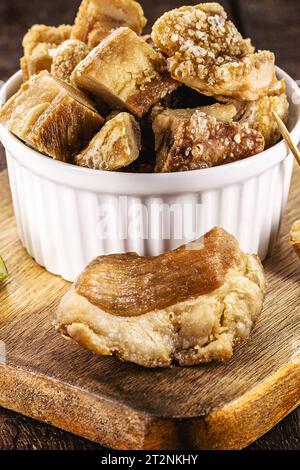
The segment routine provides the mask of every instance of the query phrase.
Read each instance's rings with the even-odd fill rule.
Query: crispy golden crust
[[[247,122],[251,128],[255,129],[264,136],[267,149],[277,143],[281,138],[281,134],[276,120],[273,114],[274,110],[286,124],[288,118],[289,104],[285,92],[279,95],[271,95],[265,96],[254,102],[245,102],[240,104],[241,108],[239,112],[239,122],[243,123]]]
[[[92,286],[93,296],[98,292],[97,299],[93,302],[74,285],[64,297],[58,307],[56,328],[66,337],[73,339],[82,345],[101,355],[117,355],[124,360],[131,361],[146,367],[166,367],[175,362],[181,365],[193,365],[218,360],[226,360],[232,357],[234,344],[247,339],[262,309],[265,290],[265,280],[262,266],[257,257],[244,254],[239,248],[235,239],[221,229],[214,229],[201,240],[197,242],[191,247],[183,247],[175,251],[156,258],[141,258],[136,255],[116,255],[98,258],[89,267],[84,275],[90,277],[88,291]],[[198,295],[199,291],[209,292]],[[114,310],[109,314],[107,308]],[[101,307],[104,302],[106,309]]]
[[[142,117],[152,106],[169,93],[176,89],[178,85],[167,73],[165,59],[140,37],[138,37],[130,28],[120,28],[112,33],[79,64],[73,72],[72,79],[78,87],[95,95],[107,102],[113,108],[122,109],[126,108],[138,117]]]
[[[134,253],[98,257],[91,263],[79,277],[75,286],[76,292],[107,312],[121,316],[135,316],[143,314],[152,310],[164,308],[200,295],[206,294],[220,287],[228,270],[240,261],[239,247],[236,239],[220,229],[215,229],[205,235],[203,243],[198,242],[189,246],[183,246],[176,250],[157,257],[141,257]],[[116,277],[111,277],[114,272]]]
[[[163,98],[168,94],[177,89],[178,83],[173,80],[170,76],[168,72],[164,73],[164,72],[159,74],[159,75],[156,79],[154,78],[149,82],[146,81],[145,85],[141,87],[137,90],[135,94],[131,95],[128,99],[126,103],[127,108],[138,117],[141,118],[144,114],[150,110],[153,105]]]
[[[216,118],[218,121],[229,122],[233,120],[237,113],[237,110],[234,104],[221,104],[217,103],[212,105],[195,108],[176,109],[162,108],[152,110],[152,125],[155,138],[155,150],[159,149],[167,132],[175,133],[180,124],[188,122],[196,111],[201,112],[208,116]]]
[[[56,47],[66,40],[70,38],[72,26],[68,25],[61,25],[57,27],[48,26],[44,25],[33,25],[28,31],[24,37],[23,42],[24,52],[25,56],[30,55],[37,46],[42,43],[52,44]]]
[[[184,7],[170,11],[157,20],[152,31],[152,41],[168,55],[168,68],[173,78],[180,81],[204,94],[216,96],[231,96],[237,99],[254,100],[264,95],[275,80],[274,54],[268,51],[261,51],[254,54],[254,49],[249,39],[243,39],[231,21],[227,21],[227,16],[223,8],[217,4],[202,4],[192,7]]]
[[[63,92],[57,96],[48,108],[41,116],[33,128],[29,138],[39,151],[44,153],[58,160],[68,162],[72,161],[73,156],[81,150],[99,129],[103,121],[99,115],[70,96]]]
[[[78,165],[95,169],[113,171],[129,165],[138,158],[141,147],[141,138],[139,125],[132,115],[125,113],[120,113],[116,116],[111,118],[107,122],[89,144],[87,148],[74,158],[74,163]]]
[[[227,15],[223,7],[215,2],[210,4],[201,4],[194,6],[185,6],[167,12],[157,20],[153,27],[151,36],[154,43],[168,55],[172,56],[178,53],[178,46],[187,42],[186,47],[182,47],[182,52],[192,46],[191,41],[194,41],[194,47],[201,47],[205,50],[209,49],[211,62],[223,53],[227,53],[230,56],[242,57],[255,51],[249,39],[243,39],[241,35],[232,22],[227,19]]]
[[[68,161],[85,146],[105,121],[96,111],[91,101],[79,91],[61,81],[54,79],[47,71],[34,76],[21,87],[18,93],[11,98],[0,110],[0,122],[21,139],[38,150],[56,159]]]
[[[72,33],[72,38],[85,42],[89,47],[95,47],[110,34],[112,30],[116,29],[122,26],[127,26],[140,35],[147,22],[142,8],[140,4],[132,0],[83,0],[80,6],[75,22]]]
[[[39,73],[44,70],[49,71],[50,73],[52,62],[52,56],[51,51],[56,47],[55,44],[41,43],[35,47],[30,55],[24,56],[21,60],[21,66],[23,73],[23,80],[29,79],[29,77]]]
[[[286,82],[284,79],[280,80],[277,80],[276,78],[276,80],[269,89],[267,95],[270,96],[279,96],[283,94],[286,94]]]
[[[70,37],[72,27],[68,25],[62,25],[58,27],[54,27],[42,25],[33,25],[24,37],[23,42],[24,52],[24,56],[21,60],[21,67],[23,74],[23,78],[24,82],[29,79],[30,76],[37,74],[44,70],[50,71],[52,62],[52,51],[59,45]]]
[[[290,241],[295,251],[299,258],[300,258],[300,220],[297,220],[293,225],[291,229],[290,236]]]
[[[281,138],[281,133],[279,129],[276,121],[272,112],[272,111],[276,111],[279,116],[283,121],[283,122],[287,123],[289,107],[288,101],[286,96],[287,95],[283,94],[279,96],[267,97],[262,98],[256,102],[256,109],[257,115],[252,127],[262,133],[265,139],[266,143],[266,147],[268,148],[276,144]]]
[[[49,76],[48,72],[41,72],[40,74],[32,77],[28,81],[23,84],[18,92],[10,98],[0,110],[0,123],[4,125],[19,138],[27,142],[30,133],[33,126],[40,116],[47,108],[55,98],[59,92],[56,82]]]
[[[28,62],[26,57],[25,56],[20,59],[20,65],[22,73],[23,78],[23,82],[25,82],[30,78],[28,68]]]
[[[71,39],[64,42],[59,46],[56,49],[53,55],[53,59],[51,65],[51,73],[54,77],[62,80],[67,82],[67,83],[71,84],[71,75],[76,66],[87,56],[91,49],[84,43],[75,39]]]
[[[233,122],[220,122],[198,111],[196,111],[188,122],[182,122],[174,133],[171,131],[165,135],[162,145],[157,155],[155,172],[169,172],[193,170],[207,168],[220,165],[242,159],[256,154],[264,150],[264,137],[258,132],[249,128],[247,124],[241,124]]]

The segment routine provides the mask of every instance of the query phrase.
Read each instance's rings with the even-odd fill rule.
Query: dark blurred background
[[[257,49],[272,49],[277,55],[277,63],[296,78],[300,78],[300,62],[299,58],[300,40],[300,0],[220,0],[230,15],[244,35],[252,37]],[[22,54],[21,41],[28,28],[35,23],[41,23],[49,25],[56,25],[64,23],[69,24],[73,23],[80,0],[0,0],[0,80],[6,80],[18,67],[19,58]],[[146,15],[149,20],[147,28],[148,33],[155,19],[168,9],[188,4],[196,4],[200,1],[186,0],[141,0]]]
[[[259,49],[270,49],[276,53],[277,63],[296,79],[300,79],[300,0],[220,0],[243,35],[252,38],[254,45]],[[0,0],[0,80],[5,80],[19,68],[19,60],[22,55],[21,40],[29,27],[36,23],[49,25],[72,24],[81,0]],[[0,449],[99,449],[99,446],[61,431],[0,408]],[[275,428],[249,448],[253,449],[273,449],[300,450],[300,411],[296,410]],[[149,21],[146,32],[150,32],[152,25],[156,18],[166,11],[183,5],[200,3],[200,1],[186,0],[140,0]],[[3,151],[0,147],[0,171],[4,169],[6,165]]]

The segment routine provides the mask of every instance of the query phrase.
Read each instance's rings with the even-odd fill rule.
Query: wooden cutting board
[[[6,363],[0,364],[0,405],[116,449],[169,449],[180,448],[219,449],[238,449],[244,447],[259,437],[300,404],[300,262],[288,244],[288,233],[291,222],[300,217],[299,169],[296,170],[290,201],[279,244],[274,254],[265,264],[268,281],[268,292],[262,317],[249,342],[238,347],[232,362],[189,368],[172,368],[168,370],[147,370],[131,364],[120,363],[116,358],[101,358],[62,338],[53,328],[56,305],[70,284],[39,267],[22,247],[17,235],[6,172],[0,174],[0,252],[7,262],[10,278],[0,290],[0,338],[6,345]]]

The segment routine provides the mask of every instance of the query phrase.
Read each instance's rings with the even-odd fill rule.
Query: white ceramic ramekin
[[[288,196],[293,164],[293,160],[284,141],[258,155],[241,161],[214,168],[181,173],[161,174],[134,174],[91,170],[52,160],[29,148],[0,125],[0,138],[6,150],[9,175],[15,213],[20,237],[29,254],[50,272],[72,282],[89,261],[97,255],[119,252],[135,251],[143,255],[154,255],[173,249],[183,243],[196,238],[215,226],[222,226],[239,239],[242,248],[248,252],[258,253],[263,260],[273,247],[278,235],[281,220]],[[300,141],[300,90],[294,81],[285,73],[278,68],[278,78],[285,78],[290,106],[290,117],[289,128],[296,143]],[[21,81],[20,71],[8,81],[0,92],[2,104],[19,89]]]

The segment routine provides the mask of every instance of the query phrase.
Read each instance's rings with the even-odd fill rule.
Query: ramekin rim
[[[55,169],[59,171],[63,171],[70,176],[74,175],[102,179],[104,175],[107,183],[108,178],[111,183],[116,179],[122,178],[122,183],[128,182],[131,186],[133,177],[141,179],[148,184],[158,182],[163,183],[167,181],[170,184],[179,182],[183,183],[187,183],[190,178],[194,180],[198,178],[202,180],[208,178],[217,180],[224,177],[224,173],[243,172],[245,177],[241,176],[237,179],[240,181],[249,177],[247,170],[255,167],[258,163],[262,171],[255,171],[255,174],[259,174],[284,160],[290,153],[284,140],[256,155],[234,162],[211,168],[182,172],[166,173],[146,173],[112,172],[90,169],[51,159],[45,155],[29,147],[0,124],[0,138],[5,148],[9,148],[12,146],[21,150],[40,163],[39,167],[36,172],[40,174],[43,162],[47,168],[49,164]],[[300,90],[293,78],[279,67],[275,67],[279,76],[287,81],[288,87],[292,87],[294,92],[300,97]],[[7,89],[14,83],[21,78],[21,70],[10,77],[0,91],[0,101]],[[294,140],[300,133],[300,104],[293,104],[298,110],[297,120],[293,128],[290,132]],[[278,156],[272,160],[272,164],[268,158],[270,154],[276,152]],[[24,160],[22,162],[18,159],[23,166],[27,166]],[[176,189],[171,192],[169,188],[168,193],[172,192],[176,193]],[[134,187],[132,191],[134,194]]]

